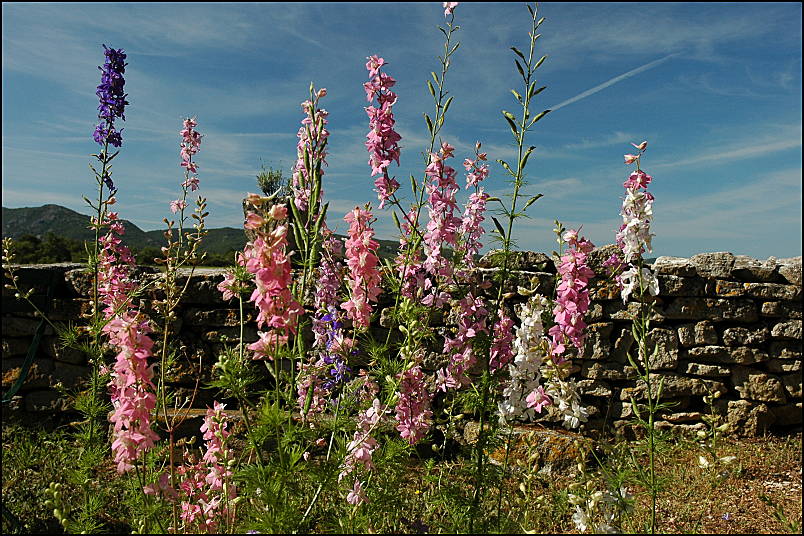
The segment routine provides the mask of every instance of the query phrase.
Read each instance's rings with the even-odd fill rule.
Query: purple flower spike
[[[125,80],[124,79],[126,55],[122,49],[110,49],[104,44],[104,54],[106,59],[103,67],[98,67],[101,71],[101,82],[95,94],[99,97],[98,116],[100,120],[94,131],[93,138],[99,145],[103,145],[107,142],[115,147],[120,147],[122,143],[121,128],[120,132],[114,128],[114,121],[118,117],[125,121],[125,106],[129,104],[124,93]]]

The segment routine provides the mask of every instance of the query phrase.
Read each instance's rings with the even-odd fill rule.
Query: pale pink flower
[[[355,479],[354,485],[352,490],[348,493],[347,498],[347,502],[355,506],[362,504],[367,501],[366,497],[361,484],[359,480]]]
[[[444,15],[447,16],[451,15],[459,3],[460,2],[443,2],[442,5],[444,8]]]
[[[176,199],[178,200],[171,201],[170,204],[170,208],[171,212],[175,214],[176,213],[181,210],[182,210],[187,207],[187,205],[186,201]]]

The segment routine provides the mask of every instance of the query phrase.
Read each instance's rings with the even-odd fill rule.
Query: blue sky
[[[57,203],[88,214],[81,195],[91,195],[95,184],[87,165],[98,146],[92,142],[103,44],[126,50],[128,99],[122,152],[113,166],[121,215],[146,230],[160,228],[183,179],[178,152],[181,118],[196,115],[204,138],[198,158],[202,194],[209,198],[209,227],[242,225],[241,199],[256,188],[254,178],[261,162],[288,170],[293,165],[301,102],[311,81],[330,93],[321,103],[330,113],[330,157],[324,186],[330,205],[330,225],[344,231],[342,216],[356,204],[376,201],[364,144],[367,127],[364,90],[366,55],[379,54],[389,63],[386,71],[397,80],[396,128],[402,136],[402,166],[393,170],[405,189],[411,173],[421,178],[427,134],[421,112],[432,113],[432,100],[424,84],[441,51],[443,36],[435,27],[445,21],[440,3],[294,4],[84,4],[4,3],[2,7],[2,206],[17,207]],[[583,225],[583,234],[599,245],[614,242],[623,183],[629,169],[621,161],[631,142],[650,141],[642,167],[654,176],[654,254],[685,256],[708,251],[726,251],[763,258],[801,255],[802,185],[802,11],[801,4],[559,4],[545,3],[538,52],[549,57],[539,70],[539,82],[549,87],[537,98],[536,109],[554,108],[537,126],[528,141],[537,147],[528,167],[529,193],[544,193],[517,228],[518,247],[549,252],[553,247],[552,221],[558,217],[568,228]],[[526,47],[529,15],[522,3],[463,3],[455,10],[461,44],[448,74],[447,88],[455,98],[441,137],[456,147],[456,169],[479,139],[492,160],[511,158],[515,151],[501,109],[515,110],[510,88],[520,88],[509,46]],[[396,231],[387,211],[376,211],[378,237],[393,239]],[[495,163],[486,187],[494,195],[506,191],[502,169]]]

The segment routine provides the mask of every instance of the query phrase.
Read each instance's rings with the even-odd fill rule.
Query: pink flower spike
[[[639,144],[639,145],[632,143],[630,144],[640,151],[644,151],[647,147],[648,143],[647,141],[644,141]]]
[[[460,2],[443,2],[442,4],[445,9],[444,10],[444,15],[447,16],[451,15],[459,3]]]
[[[170,209],[172,213],[176,213],[180,210],[182,210],[186,208],[187,204],[185,201],[181,200],[175,200],[170,202]]]

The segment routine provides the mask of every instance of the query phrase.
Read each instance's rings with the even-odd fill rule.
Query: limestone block
[[[802,405],[801,401],[796,403],[773,407],[770,409],[775,419],[775,425],[780,426],[793,426],[802,424]]]
[[[610,385],[608,382],[595,380],[586,379],[577,381],[577,387],[579,392],[582,396],[601,397],[607,398],[612,396],[612,390]]]
[[[714,253],[703,253],[695,255],[689,259],[694,266],[698,275],[705,277],[720,279],[729,279],[735,263],[735,258],[733,254],[726,252],[716,252]]]
[[[521,270],[526,271],[556,273],[556,269],[552,261],[549,256],[541,252],[525,251],[512,251],[508,263],[508,269],[513,270]],[[494,249],[482,256],[478,263],[479,268],[501,268],[503,265],[503,252],[499,249]]]
[[[761,315],[768,317],[784,317],[792,319],[802,319],[802,305],[800,301],[794,302],[767,301],[761,304]]]
[[[613,359],[619,363],[624,363],[628,362],[627,354],[632,348],[634,341],[633,333],[631,329],[621,329],[620,336],[615,340]]]
[[[688,259],[679,257],[665,256],[661,256],[657,258],[652,267],[655,273],[686,277],[697,275],[696,266]]]
[[[2,358],[4,359],[17,356],[26,356],[32,339],[26,337],[20,338],[6,338],[5,332],[2,341]]]
[[[802,357],[802,345],[801,341],[796,342],[788,341],[777,341],[775,342],[771,342],[769,346],[769,353],[771,357],[782,359],[788,359],[801,361]]]
[[[3,337],[33,337],[40,323],[40,319],[15,316],[8,316],[4,315],[2,319],[2,333]],[[43,333],[45,335],[53,335],[53,329],[50,325],[46,324]]]
[[[62,383],[66,388],[73,388],[89,378],[91,374],[91,367],[57,361],[54,365],[54,371],[52,375],[53,381]]]
[[[646,339],[648,355],[651,359],[650,366],[652,370],[672,370],[676,368],[678,364],[679,354],[679,341],[675,330],[660,328],[654,328],[648,334]],[[654,355],[654,347],[657,351]]]
[[[612,346],[610,340],[610,336],[614,327],[612,322],[599,323],[589,324],[587,328],[583,357],[587,359],[598,360],[608,359],[611,355],[612,351]]]
[[[188,308],[183,315],[184,320],[189,326],[196,327],[228,327],[239,326],[240,319],[238,309],[216,309]],[[249,310],[244,308],[244,323],[253,322],[256,318],[256,314],[254,310]]]
[[[757,436],[764,435],[775,421],[775,417],[767,405],[762,403],[756,403],[746,400],[733,400],[727,402],[727,421],[738,435],[751,436]]]
[[[764,327],[748,328],[742,327],[732,327],[723,331],[723,341],[726,346],[750,346],[763,344],[768,338],[770,334],[768,329]]]
[[[732,371],[730,367],[721,365],[716,365],[690,362],[686,364],[686,373],[689,374],[708,377],[726,377],[730,376]]]
[[[769,402],[782,404],[786,402],[785,389],[782,382],[779,377],[763,373],[756,370],[741,366],[736,366],[733,370],[731,378],[732,383],[736,391],[740,394],[741,398],[763,402]]]
[[[666,274],[659,274],[658,277],[661,296],[685,296],[690,297],[703,296],[705,287],[703,280],[695,277],[684,277]]]
[[[31,412],[40,412],[53,413],[66,410],[68,403],[57,391],[51,390],[41,390],[31,392],[26,394],[24,400],[24,406],[26,411]]]
[[[658,389],[659,383],[663,380],[662,399],[668,399],[695,396],[705,396],[717,391],[724,394],[728,391],[726,385],[722,382],[700,378],[693,378],[677,374],[667,373],[651,374],[651,380],[654,394]],[[631,395],[638,401],[646,399],[646,383],[641,379],[636,382],[636,386],[632,390],[624,389],[621,393],[621,401],[629,400]]]
[[[736,255],[734,265],[732,271],[732,275],[742,281],[776,282],[781,278],[777,272],[777,263],[776,259],[772,257],[764,261],[759,260],[743,255]]]
[[[633,367],[611,364],[600,362],[595,362],[585,361],[582,366],[581,377],[596,380],[625,380],[634,377],[635,373]]]
[[[783,339],[802,340],[802,320],[791,320],[789,321],[777,323],[771,330],[771,336],[776,339]]]
[[[790,374],[782,376],[782,381],[786,390],[790,397],[795,398],[802,399],[802,376],[799,372],[798,374]]]
[[[757,298],[796,301],[800,300],[802,295],[802,287],[794,285],[770,283],[743,283],[746,295]]]
[[[708,321],[702,321],[697,323],[684,324],[677,326],[677,330],[679,341],[682,347],[689,347],[703,345],[716,345],[719,341],[718,335],[716,330],[712,323]]]
[[[766,363],[767,371],[774,373],[797,372],[801,372],[801,360],[792,360],[772,359]]]
[[[778,260],[779,266],[777,269],[778,273],[788,282],[791,284],[796,285],[800,288],[802,285],[802,256],[792,258],[780,259]]]

